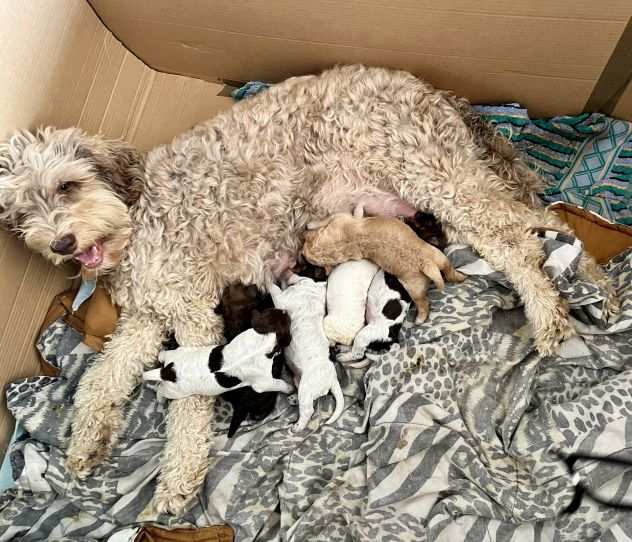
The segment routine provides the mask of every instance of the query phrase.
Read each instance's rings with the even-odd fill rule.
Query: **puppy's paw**
[[[336,357],[337,361],[344,363],[346,363],[359,360],[363,358],[363,353],[358,352],[354,352],[351,350],[344,352],[339,352]]]

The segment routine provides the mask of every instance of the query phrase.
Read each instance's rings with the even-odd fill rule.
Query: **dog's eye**
[[[58,193],[67,193],[76,186],[77,182],[67,181],[63,181],[58,185],[57,190]]]

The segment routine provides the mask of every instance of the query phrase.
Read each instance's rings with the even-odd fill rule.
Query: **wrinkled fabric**
[[[584,498],[577,513],[562,514],[574,496],[574,484],[562,458],[574,451],[590,457],[615,456],[624,463],[580,460],[576,465],[580,479],[604,500],[632,504],[632,469],[625,466],[632,440],[632,250],[614,259],[607,267],[623,303],[623,313],[606,321],[599,289],[575,277],[579,248],[574,239],[549,232],[543,236],[549,274],[570,305],[581,334],[563,343],[557,356],[543,358],[537,355],[519,299],[500,274],[471,275],[463,284],[447,284],[444,291],[428,290],[431,311],[425,324],[415,326],[413,310],[402,328],[399,345],[374,359],[366,370],[337,367],[346,398],[346,410],[334,425],[322,425],[333,409],[331,397],[322,398],[306,432],[294,434],[288,430],[298,415],[295,397],[280,396],[273,414],[263,422],[245,424],[232,441],[225,438],[232,410],[220,402],[212,426],[214,441],[207,478],[191,509],[179,520],[164,515],[155,520],[165,526],[203,526],[226,523],[234,528],[236,540],[349,541],[506,542],[621,540],[632,536],[632,515]],[[134,524],[153,495],[165,436],[165,410],[151,385],[138,385],[125,412],[126,425],[114,454],[84,482],[74,482],[63,468],[76,383],[95,356],[76,333],[59,320],[43,332],[37,345],[44,358],[61,368],[61,376],[22,379],[7,388],[8,407],[30,435],[12,447],[13,476],[23,480],[23,471],[40,472],[52,490],[34,484],[3,495],[0,504],[0,540],[101,540],[122,526]],[[451,262],[462,271],[484,265],[467,247],[449,247]],[[38,461],[30,461],[25,449],[30,443]]]

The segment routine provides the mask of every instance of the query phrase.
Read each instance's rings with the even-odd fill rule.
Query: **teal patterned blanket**
[[[598,214],[612,222],[632,225],[632,123],[597,113],[555,117],[550,119],[530,119],[526,109],[517,104],[508,104],[501,106],[475,106],[476,110],[488,121],[494,124],[522,153],[529,165],[539,170],[549,184],[542,196],[549,203],[559,201],[568,202]]]

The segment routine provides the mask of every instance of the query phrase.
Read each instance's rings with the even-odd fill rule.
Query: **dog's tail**
[[[342,413],[344,409],[344,396],[340,384],[337,379],[336,379],[330,391],[334,397],[335,401],[335,407],[334,411],[332,415],[326,422],[326,424],[332,424],[339,418]]]

